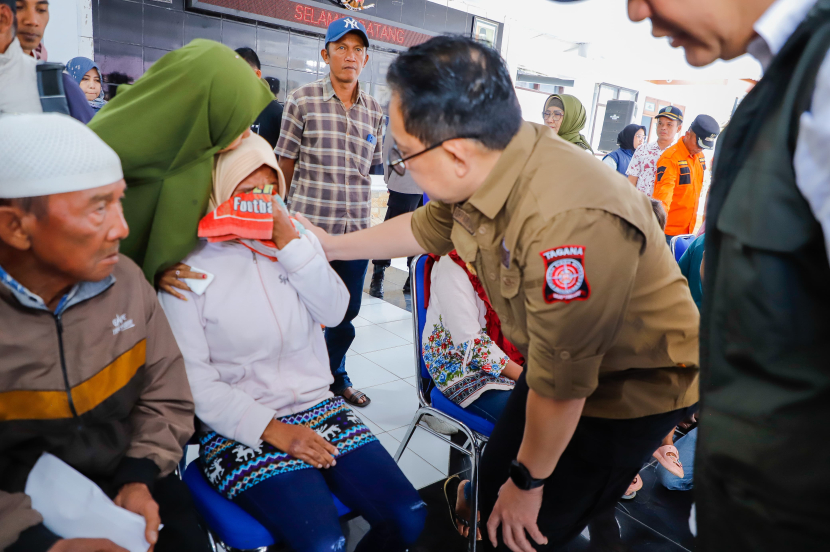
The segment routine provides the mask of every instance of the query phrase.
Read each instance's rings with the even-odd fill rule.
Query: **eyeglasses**
[[[439,147],[449,140],[460,139],[478,139],[478,136],[458,136],[456,137],[448,138],[440,141],[419,152],[404,158],[402,154],[398,148],[397,144],[393,145],[390,151],[387,162],[387,178],[391,176],[391,170],[400,176],[404,176],[406,172],[406,162],[412,159]]]
[[[564,112],[560,111],[546,111],[542,113],[542,115],[544,120],[552,120],[556,122],[561,121],[564,116]]]

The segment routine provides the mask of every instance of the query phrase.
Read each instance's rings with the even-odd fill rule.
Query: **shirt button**
[[[570,353],[567,351],[562,351],[559,356],[561,360],[566,361],[570,359],[571,357]]]
[[[483,235],[484,234],[485,234],[487,230],[485,230],[487,229],[483,226],[479,228],[479,233]]]
[[[493,272],[492,272],[488,275],[491,280],[495,280],[496,278],[496,274]]]

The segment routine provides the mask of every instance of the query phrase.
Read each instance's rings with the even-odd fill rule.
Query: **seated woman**
[[[363,516],[372,527],[355,550],[365,552],[402,551],[420,535],[425,519],[425,504],[384,448],[341,398],[328,391],[332,380],[321,325],[336,325],[345,313],[349,297],[346,287],[329,265],[318,241],[311,233],[299,233],[279,199],[273,197],[273,242],[235,239],[213,243],[203,241],[183,262],[214,277],[201,295],[184,289],[185,302],[163,292],[158,294],[183,355],[196,406],[196,414],[204,424],[200,433],[200,467],[214,489],[243,508],[296,552],[345,550],[345,541],[331,494]],[[241,205],[239,194],[277,188],[281,197],[285,192],[285,184],[270,145],[258,135],[250,135],[233,151],[220,155],[215,167],[211,206]]]
[[[430,276],[429,296],[422,342],[423,358],[431,377],[442,394],[459,406],[493,423],[497,421],[505,407],[510,393],[522,371],[523,356],[502,334],[498,317],[492,308],[478,279],[456,252],[452,251],[449,255],[433,260]],[[468,533],[470,490],[469,481],[461,481],[456,492],[455,523],[462,537]],[[455,476],[447,480],[445,491],[449,503],[449,484],[459,477]]]

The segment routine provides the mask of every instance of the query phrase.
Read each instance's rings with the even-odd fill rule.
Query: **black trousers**
[[[386,221],[403,214],[412,212],[423,204],[423,194],[408,194],[392,191],[390,190],[386,213],[384,221]],[[382,259],[380,260],[373,260],[372,263],[375,266],[387,267],[391,266],[391,259]],[[408,258],[408,266],[411,262],[412,258]]]
[[[155,482],[152,496],[158,504],[161,521],[164,526],[159,533],[159,539],[154,549],[155,552],[210,552],[210,546],[205,532],[200,525],[201,519],[194,506],[188,487],[174,473]]]
[[[613,507],[630,485],[635,476],[660,445],[664,437],[681,421],[696,410],[697,405],[667,413],[626,420],[618,420],[582,417],[571,441],[561,457],[554,472],[545,483],[543,499],[537,522],[540,530],[548,538],[549,544],[543,548],[535,545],[537,550],[553,550],[575,538],[588,524],[593,517]],[[523,373],[516,384],[505,410],[497,424],[482,457],[480,487],[482,526],[482,533],[486,535],[486,522],[495,504],[500,487],[507,480],[510,463],[517,455],[523,436],[528,388]],[[508,550],[499,534],[499,551]],[[485,538],[486,550],[490,546]]]

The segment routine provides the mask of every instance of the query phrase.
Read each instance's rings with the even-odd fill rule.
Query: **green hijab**
[[[592,152],[593,151],[585,137],[579,132],[585,127],[587,116],[586,111],[582,103],[575,96],[564,94],[552,95],[546,100],[545,106],[545,110],[547,110],[552,99],[557,98],[562,102],[565,114],[561,125],[558,134],[563,139]]]
[[[268,86],[258,78],[247,63],[228,47],[213,41],[197,39],[180,49],[166,54],[132,85],[120,85],[117,94],[88,125],[120,156],[127,187],[122,209],[131,232],[121,245],[121,251],[140,265],[151,284],[157,273],[182,260],[197,245],[197,223],[204,216],[212,187],[213,156],[220,150],[228,146],[248,128],[273,98]]]

